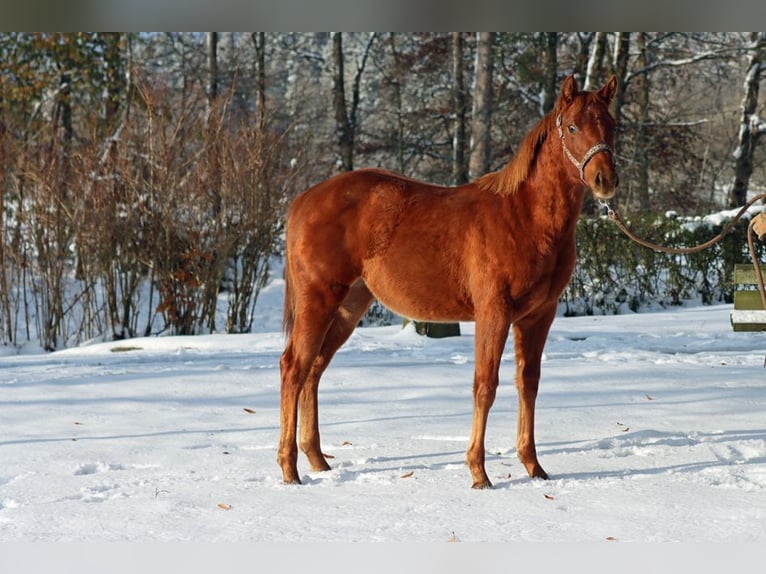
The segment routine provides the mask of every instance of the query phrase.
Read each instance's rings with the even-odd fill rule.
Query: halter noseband
[[[564,152],[573,165],[578,169],[581,181],[587,185],[588,185],[584,177],[584,169],[588,162],[597,154],[603,152],[609,152],[613,157],[614,153],[610,146],[604,142],[595,143],[586,153],[581,162],[577,161],[569,149],[566,144],[562,127],[562,115],[560,112],[556,119],[556,124]]]

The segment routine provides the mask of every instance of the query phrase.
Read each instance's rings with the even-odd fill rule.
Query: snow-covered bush
[[[732,272],[734,264],[750,261],[746,237],[748,218],[742,219],[721,242],[698,253],[681,255],[657,252],[634,243],[623,234],[612,221],[604,217],[584,217],[578,222],[577,233],[578,257],[572,278],[560,301],[563,315],[610,314],[678,305],[691,300],[706,304],[732,301]],[[702,243],[717,235],[736,212],[726,211],[699,217],[679,217],[671,211],[662,216],[653,215],[628,218],[626,222],[636,235],[651,242],[671,248],[691,247]],[[757,244],[762,258],[766,250],[762,244]],[[753,209],[751,213],[761,210],[761,206]]]

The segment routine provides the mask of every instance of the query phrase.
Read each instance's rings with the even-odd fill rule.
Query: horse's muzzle
[[[606,169],[599,169],[594,176],[593,181],[589,186],[593,194],[597,199],[604,200],[610,199],[615,195],[619,182],[619,177],[617,173],[614,169],[604,170]]]

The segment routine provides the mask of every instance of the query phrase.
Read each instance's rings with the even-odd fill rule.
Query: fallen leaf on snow
[[[224,503],[220,503],[217,505],[219,509],[225,510],[227,511],[231,509],[232,507],[231,505]]]
[[[399,478],[408,478],[413,476],[414,475],[414,471],[410,471],[410,472],[404,474]]]
[[[548,500],[555,500],[555,497],[551,495],[545,494],[544,493],[544,498]]]
[[[243,409],[246,413],[251,414],[256,414],[256,411],[252,409],[248,408],[245,408]]]

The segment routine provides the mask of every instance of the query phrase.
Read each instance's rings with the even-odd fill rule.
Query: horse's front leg
[[[542,354],[550,327],[555,316],[556,306],[552,305],[540,313],[525,318],[514,324],[513,328],[515,345],[516,371],[516,383],[519,400],[517,439],[517,455],[531,477],[536,478],[548,479],[548,475],[538,462],[536,450],[534,429],[535,425],[535,407],[539,384]]]
[[[492,486],[485,469],[485,435],[489,411],[494,402],[499,379],[499,366],[510,325],[506,313],[487,314],[484,319],[477,318],[476,325],[474,390],[474,409],[472,429],[466,458],[473,480],[473,488],[491,488]]]

